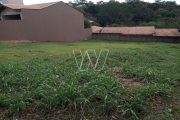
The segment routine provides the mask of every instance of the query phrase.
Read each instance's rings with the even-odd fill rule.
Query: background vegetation
[[[105,27],[103,26],[154,26],[157,28],[180,28],[180,6],[175,3],[177,2],[167,2],[159,0],[158,0],[154,3],[150,3],[144,2],[137,0],[137,2],[132,2],[120,3],[112,0],[107,3],[101,3],[95,4],[91,2],[89,3],[84,3],[83,6],[76,6],[75,8],[84,13],[84,15],[90,19],[91,20],[95,21],[95,24]]]

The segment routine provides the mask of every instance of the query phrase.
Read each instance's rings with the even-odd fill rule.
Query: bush
[[[84,28],[91,28],[92,25],[90,21],[89,20],[85,18],[84,21]]]
[[[156,21],[152,21],[150,22],[146,25],[151,26],[155,26],[156,27],[160,26],[160,23],[154,22]]]
[[[121,25],[117,24],[114,24],[110,25],[110,27],[119,27]]]

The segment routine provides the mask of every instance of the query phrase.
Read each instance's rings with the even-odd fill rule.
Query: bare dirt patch
[[[136,80],[130,77],[130,78],[124,76],[123,68],[119,67],[114,67],[109,70],[112,71],[114,74],[115,72],[115,78],[121,82],[122,86],[128,89],[134,89],[140,86],[144,86],[148,85],[148,84],[139,80]]]
[[[20,57],[20,55],[18,54],[14,54],[14,57]]]
[[[115,73],[123,73],[123,69],[120,67],[113,67],[111,70]]]
[[[70,43],[69,42],[68,46],[76,46],[74,44]]]
[[[4,119],[5,115],[6,111],[7,113],[7,108],[3,107],[0,107],[0,119]]]
[[[154,96],[154,100],[149,103],[149,107],[148,112],[145,116],[144,119],[149,120],[153,119],[156,120],[161,120],[165,119],[172,120],[179,120],[180,118],[180,112],[176,111],[179,109],[180,111],[180,106],[178,106],[179,104],[179,99],[173,98],[163,98],[159,96]]]
[[[145,84],[139,81],[137,81],[133,79],[122,79],[121,82],[122,86],[126,88],[130,88],[134,89],[140,86],[145,85]]]
[[[117,53],[115,56],[120,59],[124,61],[132,61],[132,59],[128,58],[130,57],[124,56],[123,56]]]

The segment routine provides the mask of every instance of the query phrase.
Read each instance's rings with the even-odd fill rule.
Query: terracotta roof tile
[[[180,36],[180,34],[178,30],[179,29],[156,29],[155,32],[154,36]]]
[[[95,33],[99,33],[99,32],[102,28],[103,27],[95,26],[90,27],[92,28],[92,32]]]
[[[30,5],[23,5],[9,4],[2,4],[5,6],[12,9],[42,9],[48,6],[58,3],[59,2],[51,2],[47,3],[38,4]]]
[[[102,29],[101,33],[118,33],[128,35],[152,35],[155,31],[155,30],[154,26],[146,26],[144,27],[106,27],[103,29]]]

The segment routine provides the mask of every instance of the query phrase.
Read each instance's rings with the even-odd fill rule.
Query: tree
[[[180,15],[180,9],[173,9],[172,11],[171,9],[171,14],[175,14],[175,17],[179,17]]]
[[[109,0],[109,2],[115,2],[115,0]]]
[[[158,3],[162,2],[162,0],[155,0],[156,3]]]
[[[87,13],[92,15],[93,16],[97,16],[99,9],[99,5],[93,4],[94,3],[89,3],[85,6],[87,7],[84,7],[84,11]]]
[[[112,24],[118,24],[121,22],[119,21],[121,18],[121,14],[122,16],[121,11],[121,4],[117,2],[109,2],[109,3],[101,5],[99,9],[98,16],[98,20],[100,25],[103,26],[109,25]]]
[[[139,25],[140,23],[147,22],[147,23],[151,21],[154,21],[156,19],[155,12],[151,9],[146,6],[142,3],[137,3],[139,4],[135,4],[132,12],[133,13],[132,17],[131,22],[135,24],[133,25]]]
[[[161,17],[171,17],[170,13],[167,9],[163,8],[160,8],[157,10],[157,14],[161,15]]]
[[[176,2],[177,1],[168,1],[167,0],[166,5],[174,6],[177,5]]]
[[[88,2],[85,0],[74,0],[74,2],[78,5],[84,4]]]
[[[155,2],[157,3],[135,2],[141,0],[129,0],[125,3],[120,3],[113,0],[111,0],[107,3],[99,4],[88,3],[87,4],[77,8],[79,11],[83,12],[85,17],[90,19],[94,21],[97,25],[98,24],[102,26],[120,26],[149,25],[153,25],[160,28],[165,27],[180,28],[180,6],[175,4],[175,2],[164,2],[164,0],[159,0]]]
[[[124,0],[127,2],[140,2],[142,0]]]

